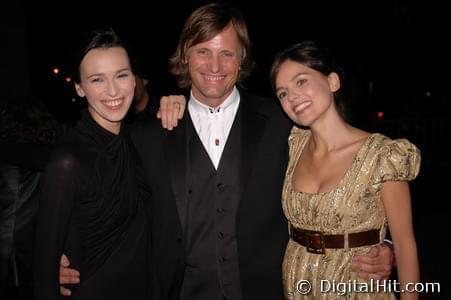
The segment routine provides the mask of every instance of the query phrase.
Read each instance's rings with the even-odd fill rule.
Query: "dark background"
[[[344,1],[276,1],[232,1],[243,13],[247,21],[258,67],[246,85],[257,94],[272,96],[269,86],[268,71],[274,54],[293,43],[305,39],[320,40],[333,49],[346,74],[345,84],[349,91],[348,104],[354,124],[367,130],[381,132],[393,138],[406,137],[422,150],[422,168],[419,177],[411,184],[414,220],[423,280],[441,282],[441,295],[423,294],[422,299],[443,298],[448,289],[445,274],[448,264],[445,242],[448,237],[446,219],[449,214],[445,208],[450,199],[447,187],[451,165],[448,147],[451,136],[449,75],[450,71],[450,18],[446,2],[425,1],[414,4],[407,1],[362,1],[358,4]],[[175,91],[175,82],[167,71],[167,57],[174,51],[183,22],[195,8],[210,1],[182,1],[147,2],[131,0],[123,1],[86,1],[32,2],[7,0],[0,3],[0,25],[2,56],[0,77],[2,101],[14,95],[32,93],[47,103],[59,120],[72,122],[77,118],[80,102],[74,96],[72,84],[65,81],[71,50],[76,46],[79,34],[94,26],[109,25],[133,44],[144,68],[151,76],[152,91],[156,96]],[[61,73],[55,76],[51,71],[55,67],[61,68]],[[377,112],[383,112],[383,118],[376,117]]]

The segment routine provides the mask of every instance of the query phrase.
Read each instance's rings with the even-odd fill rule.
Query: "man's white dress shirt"
[[[217,107],[210,107],[202,103],[195,98],[191,92],[190,100],[188,104],[188,110],[194,126],[198,135],[212,162],[216,169],[218,168],[219,162],[238,109],[240,100],[240,96],[236,87],[234,87],[233,91],[225,100],[222,104]]]

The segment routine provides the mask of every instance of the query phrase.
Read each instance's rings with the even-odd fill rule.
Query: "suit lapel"
[[[175,198],[180,220],[183,228],[185,228],[185,221],[187,203],[186,203],[188,192],[189,156],[189,146],[195,132],[188,112],[186,112],[185,116],[178,127],[171,132],[166,132],[165,147],[166,159],[170,174],[172,188]],[[240,107],[238,111],[241,125],[241,148],[242,153],[241,162],[241,192],[245,190],[246,186],[254,164],[259,152],[260,141],[265,130],[267,120],[267,116],[258,111],[259,103],[252,96],[248,96],[240,92]]]
[[[188,193],[189,153],[189,144],[192,137],[192,130],[189,130],[189,126],[188,122],[192,122],[191,121],[187,112],[177,128],[175,128],[173,132],[166,132],[165,149],[165,157],[169,170],[171,181],[171,185],[174,195],[182,228],[185,228],[186,205],[187,205],[186,201]]]

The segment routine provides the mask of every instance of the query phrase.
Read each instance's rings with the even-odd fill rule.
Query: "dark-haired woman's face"
[[[111,48],[98,48],[90,50],[83,59],[80,65],[80,83],[75,85],[77,93],[81,97],[86,97],[88,104],[88,109],[91,115],[97,123],[106,129],[114,133],[118,133],[120,128],[120,122],[125,116],[132,102],[135,84],[135,79],[131,69],[127,53],[123,48],[117,47]]]
[[[294,123],[304,126],[310,126],[332,108],[336,112],[334,104],[334,92],[338,90],[340,86],[340,82],[336,73],[332,73],[327,76],[315,70],[297,62],[287,60],[280,65],[278,73],[276,77],[276,94],[284,110]]]

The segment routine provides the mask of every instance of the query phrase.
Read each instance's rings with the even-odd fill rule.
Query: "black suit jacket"
[[[282,299],[281,265],[288,238],[287,222],[283,214],[281,203],[282,186],[288,159],[288,137],[291,124],[276,101],[259,97],[240,91],[240,106],[238,112],[242,116],[241,128],[242,146],[241,189],[241,196],[236,221],[240,274],[243,299]],[[131,135],[142,158],[153,193],[152,224],[154,252],[157,271],[156,284],[160,293],[157,299],[177,299],[183,278],[185,259],[183,234],[176,201],[183,201],[188,195],[187,173],[188,159],[188,144],[192,136],[187,135],[187,117],[181,121],[179,126],[172,131],[162,130],[159,120],[142,121],[135,125]]]

